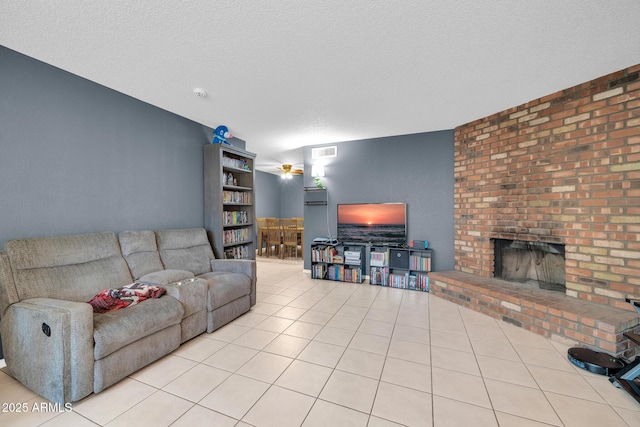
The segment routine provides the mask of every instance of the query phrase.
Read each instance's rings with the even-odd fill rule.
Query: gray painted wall
[[[257,171],[255,176],[256,194],[256,217],[275,217],[284,218],[303,217],[303,176],[299,175],[294,176],[291,180],[284,180],[278,175],[273,174],[261,171]]]
[[[276,175],[261,171],[256,171],[255,176],[255,182],[256,198],[255,205],[256,217],[280,217],[281,207],[281,197],[279,185],[280,178]]]
[[[0,180],[2,184],[0,196],[0,248],[8,239],[24,237],[106,231],[203,226],[203,146],[211,140],[211,129],[0,46]]]
[[[326,160],[325,175],[322,181],[328,189],[328,206],[304,206],[305,234],[305,269],[310,269],[310,244],[315,237],[336,236],[337,203],[407,202],[408,239],[428,240],[433,252],[433,270],[440,271],[453,269],[454,262],[453,239],[454,205],[453,194],[454,130],[443,131],[337,143],[338,157]],[[304,147],[305,170],[312,171],[311,147]],[[309,174],[305,176],[305,186],[314,186],[313,178]]]
[[[0,205],[0,245],[10,238],[99,231],[203,226],[202,146],[210,142],[211,129],[4,48],[0,46],[0,125],[2,201]],[[327,165],[324,182],[329,188],[329,210],[321,207],[303,207],[303,186],[314,186],[311,174],[284,183],[278,176],[261,172],[256,175],[256,216],[305,217],[306,240],[327,235],[327,212],[331,232],[335,235],[336,203],[407,201],[410,238],[429,240],[434,252],[434,268],[440,271],[453,268],[453,131],[438,132],[338,143],[338,158]],[[310,147],[305,147],[305,169],[311,171]],[[307,246],[305,268],[310,268]],[[234,139],[234,145],[245,146],[243,141]]]
[[[304,175],[295,175],[289,180],[284,180],[279,178],[279,182],[281,197],[281,218],[292,218],[303,217],[304,214],[303,209],[304,194],[303,190],[304,184]]]

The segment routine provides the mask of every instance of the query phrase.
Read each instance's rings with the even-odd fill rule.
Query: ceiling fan
[[[301,175],[305,172],[301,169],[293,169],[293,166],[290,164],[284,164],[281,166],[277,168],[282,171],[282,178],[285,179],[290,179],[295,175]]]

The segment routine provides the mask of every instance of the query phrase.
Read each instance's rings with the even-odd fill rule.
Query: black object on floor
[[[568,350],[568,358],[571,363],[581,368],[596,374],[611,376],[623,369],[626,365],[626,363],[620,359],[604,353],[585,348],[573,347]]]
[[[613,376],[609,378],[610,382],[615,386],[623,389],[629,393],[634,399],[640,403],[640,356],[637,356],[633,362],[627,364],[627,366]],[[623,335],[635,343],[640,345],[640,335],[626,331]],[[640,301],[627,299],[625,300],[631,304],[638,313],[640,313]]]
[[[640,403],[640,356],[613,376],[608,379],[614,386],[621,388],[628,392],[634,399]]]

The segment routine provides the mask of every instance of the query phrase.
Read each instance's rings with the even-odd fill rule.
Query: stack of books
[[[431,258],[427,257],[423,257],[416,255],[411,255],[409,260],[410,264],[409,268],[412,270],[431,271]]]
[[[354,264],[359,265],[360,263],[360,256],[361,252],[359,251],[344,251],[344,259],[346,264]]]
[[[387,252],[385,251],[383,252],[371,252],[370,255],[370,266],[375,267],[382,267],[387,265]]]

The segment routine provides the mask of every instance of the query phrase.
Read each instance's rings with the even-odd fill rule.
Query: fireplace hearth
[[[564,245],[550,243],[515,240],[494,239],[494,256],[495,260],[494,277],[509,281],[531,289],[541,289],[562,292],[566,292],[565,249]]]

